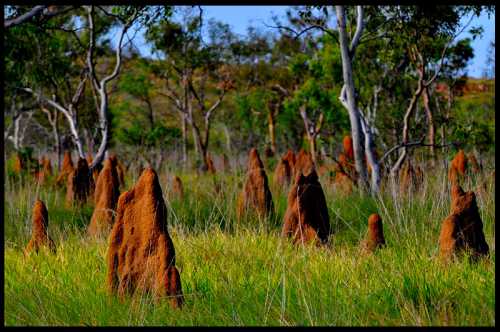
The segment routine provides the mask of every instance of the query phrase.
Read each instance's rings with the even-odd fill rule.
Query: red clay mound
[[[399,176],[400,184],[400,192],[403,193],[420,189],[423,182],[423,172],[418,166],[416,170],[408,158],[404,163],[403,167],[400,170]]]
[[[464,192],[460,186],[455,184],[451,190],[452,201],[451,208],[451,214],[443,221],[439,241],[440,255],[443,259],[448,260],[464,250],[470,250],[472,259],[474,260],[489,255],[489,248],[483,232],[483,224],[480,217],[475,195],[473,191]]]
[[[315,166],[314,165],[311,155],[303,149],[301,149],[297,155],[295,161],[295,165],[294,174],[298,174],[303,173],[301,174],[307,175],[312,172]]]
[[[277,187],[281,187],[290,184],[293,178],[294,161],[295,157],[292,151],[288,150],[287,154],[286,154],[281,158],[276,167],[274,175],[274,182]]]
[[[207,168],[207,172],[212,174],[216,174],[216,169],[214,165],[213,161],[210,155],[208,153],[206,158]]]
[[[294,152],[290,149],[289,148],[285,156],[284,157],[293,168],[295,167],[296,159]]]
[[[49,159],[44,156],[40,159],[40,162],[41,170],[37,171],[36,174],[36,179],[39,184],[41,184],[45,183],[47,177],[52,175],[52,167]]]
[[[36,200],[33,208],[32,225],[32,236],[25,250],[25,253],[30,253],[33,249],[36,253],[43,246],[48,246],[51,251],[55,253],[55,245],[53,241],[49,236],[47,231],[48,223],[48,212],[46,207],[44,203],[40,200]]]
[[[342,171],[336,171],[335,177],[335,181],[334,181],[336,188],[338,188],[340,192],[345,194],[347,195],[351,194],[354,186],[353,180],[345,173]]]
[[[362,250],[366,252],[371,253],[380,248],[385,247],[385,237],[384,239],[382,220],[378,214],[371,214],[368,220],[368,231],[365,239],[362,241],[361,246]]]
[[[87,200],[88,196],[92,193],[93,189],[93,180],[86,160],[81,157],[78,161],[77,166],[68,176],[67,181],[66,204],[68,208],[74,205],[72,204],[83,205]]]
[[[353,145],[352,138],[351,136],[344,136],[343,141],[343,145],[344,153],[347,158],[349,161],[353,161],[354,159]]]
[[[466,174],[468,163],[467,157],[462,149],[460,149],[451,162],[448,174],[449,179],[452,184],[459,184],[460,180],[464,178]]]
[[[271,148],[271,146],[270,148],[269,146],[265,148],[264,153],[264,154],[266,158],[270,158],[274,156],[274,152]]]
[[[111,228],[113,224],[116,207],[120,192],[119,191],[119,181],[117,171],[117,160],[115,156],[111,156],[105,161],[103,169],[99,173],[96,184],[94,196],[95,206],[88,229],[89,236],[98,236],[102,234],[107,234]]]
[[[305,176],[300,173],[296,176],[295,182],[288,195],[288,200],[287,209],[284,218],[284,223],[282,231],[282,236],[287,237],[291,237],[294,244],[303,243],[314,243],[318,244],[327,242],[330,230],[328,211],[324,194],[316,172],[314,168],[309,175]]]
[[[92,174],[94,183],[97,183],[97,178],[98,180],[99,173],[102,169],[103,166],[100,164],[93,168]],[[93,158],[91,154],[89,153],[87,153],[86,160],[89,167],[92,164],[93,160]]]
[[[56,180],[56,185],[60,185],[66,182],[68,176],[74,169],[73,161],[72,160],[70,151],[66,150],[64,154],[61,171],[59,175]]]
[[[337,171],[346,175],[352,180],[358,179],[357,178],[357,173],[355,169],[354,161],[348,159],[346,155],[344,153],[340,153],[338,159]]]
[[[184,195],[183,184],[181,180],[178,176],[173,176],[172,181],[172,191],[175,197],[176,197],[181,200],[183,199]]]
[[[273,206],[272,196],[268,184],[268,180],[261,160],[256,149],[252,148],[249,154],[247,173],[247,179],[244,187],[238,199],[237,208],[237,218],[240,219],[246,211],[254,211],[261,216],[269,216],[272,212],[274,207]]]
[[[15,159],[13,169],[16,174],[21,174],[22,172],[25,168],[24,162],[22,156],[21,157],[20,153],[17,153],[15,157]]]
[[[122,162],[118,159],[117,160],[117,170],[120,186],[122,188],[126,187],[125,186],[125,179],[126,169]]]
[[[175,264],[175,249],[167,229],[167,212],[157,174],[152,168],[146,168],[132,189],[119,196],[116,219],[109,240],[109,248],[107,254],[107,284],[113,292],[117,292],[120,297],[127,293],[132,294],[136,292],[152,292],[155,297],[170,297],[172,307],[180,307],[183,302],[183,297],[180,276]]]

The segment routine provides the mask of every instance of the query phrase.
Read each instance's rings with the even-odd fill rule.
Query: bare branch
[[[467,26],[469,26],[472,21],[475,15],[471,15],[471,17],[468,22],[459,32],[452,36],[445,46],[441,54],[441,57],[439,65],[434,74],[427,82],[424,82],[424,86],[426,87],[432,84],[435,79],[436,79],[442,68],[443,63],[445,58],[446,52],[455,38],[463,32]]]
[[[350,49],[349,47],[349,52],[351,59],[354,57],[355,50],[359,43],[361,36],[363,32],[364,26],[363,12],[363,8],[362,6],[358,6],[356,7],[357,11],[357,24],[355,34],[351,42]]]
[[[43,11],[47,6],[41,5],[32,8],[30,11],[15,18],[5,21],[4,26],[4,28],[9,28],[22,23],[42,13]]]
[[[85,75],[80,82],[74,95],[71,101],[71,105],[73,106],[77,104],[79,101],[85,89],[85,85],[87,78],[87,76]]]
[[[208,119],[210,118],[212,112],[217,109],[220,104],[225,96],[226,90],[224,89],[218,99],[207,112],[205,115],[205,118]]]
[[[306,28],[300,31],[297,31],[289,27],[280,25],[276,26],[269,25],[264,22],[263,23],[267,28],[272,28],[289,31],[294,35],[295,35],[294,39],[297,39],[303,34],[310,30],[314,29],[318,29],[326,33],[332,37],[338,42],[338,39],[335,33],[328,29],[323,26],[316,24],[311,24]]]
[[[423,143],[423,142],[425,138],[425,134],[422,138],[417,141],[405,143],[402,143],[395,146],[390,149],[381,157],[379,161],[380,163],[385,159],[392,153],[402,148],[413,147],[428,147],[441,148],[445,148],[451,146],[456,146],[460,145],[460,142],[452,142],[445,144],[438,145],[436,144],[431,144]]]

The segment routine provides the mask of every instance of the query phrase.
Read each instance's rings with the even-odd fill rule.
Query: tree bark
[[[187,165],[187,124],[186,115],[183,113],[181,113],[182,129],[182,161],[184,169],[186,169]]]
[[[413,95],[404,117],[403,122],[402,144],[406,145],[409,141],[409,123],[412,113],[419,98],[424,88],[423,79],[424,75],[423,70],[419,70],[419,77],[416,90]],[[407,146],[403,146],[401,150],[400,156],[394,165],[391,170],[391,177],[396,178],[399,171],[404,161],[407,156]]]
[[[57,164],[57,169],[60,170],[61,168],[61,142],[59,128],[59,112],[55,112],[55,119],[53,127],[53,130],[55,142],[55,148]]]
[[[148,112],[148,119],[150,124],[150,128],[153,129],[154,129],[154,113],[153,109],[152,104],[149,98],[147,98],[146,97],[145,102],[147,106]]]
[[[428,126],[428,142],[430,145],[431,163],[434,167],[435,161],[435,147],[434,149],[435,141],[435,125],[432,111],[430,107],[429,96],[428,86],[425,86],[425,87],[422,92],[423,101],[424,107],[426,114]]]
[[[351,54],[353,55],[356,46],[359,40],[363,27],[363,19],[361,6],[358,6],[358,13],[357,30],[351,44],[351,50],[349,47],[347,37],[345,17],[345,11],[343,6],[335,6],[338,25],[340,46],[341,52],[344,87],[342,88],[341,97],[343,99],[345,93],[346,98],[343,102],[348,111],[351,127],[351,132],[353,143],[353,149],[355,161],[355,167],[359,177],[358,182],[363,187],[367,186],[367,172],[364,160],[365,155],[362,143],[363,141],[359,111],[356,104],[354,83],[352,75],[352,61]]]
[[[108,118],[108,99],[107,84],[118,76],[122,63],[122,45],[125,34],[129,28],[138,16],[138,12],[136,11],[127,22],[124,23],[119,35],[118,42],[115,53],[116,62],[112,73],[99,80],[96,75],[94,66],[93,57],[94,45],[95,41],[93,15],[94,6],[89,6],[87,9],[90,35],[89,42],[89,47],[87,57],[87,67],[89,71],[89,76],[94,87],[97,90],[99,98],[99,107],[98,111],[100,132],[101,132],[101,142],[97,152],[92,163],[88,168],[93,169],[102,162],[107,152],[108,142],[110,137]]]
[[[271,149],[274,155],[275,153],[276,155],[276,147],[275,128],[275,122],[274,113],[271,109],[268,114],[268,126],[270,141]]]

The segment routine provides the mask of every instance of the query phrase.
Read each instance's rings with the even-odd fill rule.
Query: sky
[[[202,6],[204,13],[204,19],[207,21],[211,18],[221,21],[230,25],[233,32],[242,36],[246,35],[247,27],[250,25],[263,29],[272,29],[267,27],[263,24],[273,25],[272,15],[283,16],[289,6]],[[472,77],[480,77],[485,69],[486,65],[488,50],[490,42],[495,39],[495,18],[493,14],[489,19],[484,12],[479,18],[475,18],[468,27],[482,25],[484,29],[483,36],[472,41],[472,46],[474,50],[474,57],[470,62],[468,66],[468,75]],[[143,56],[151,53],[150,48],[145,42],[141,34],[135,38],[134,43],[138,48]],[[458,38],[462,39],[470,36],[466,29]]]

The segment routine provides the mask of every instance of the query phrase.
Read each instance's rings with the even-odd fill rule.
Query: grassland
[[[277,213],[273,218],[262,220],[248,218],[238,224],[235,220],[235,201],[244,180],[244,171],[216,176],[222,189],[217,193],[211,176],[176,172],[184,182],[185,198],[182,202],[170,196],[166,174],[173,174],[167,169],[159,171],[164,195],[167,202],[169,231],[175,245],[186,305],[180,310],[171,309],[167,301],[156,302],[148,296],[134,296],[121,301],[107,293],[105,282],[106,267],[105,258],[107,247],[106,240],[90,240],[84,234],[92,212],[92,205],[77,211],[64,208],[64,190],[6,178],[4,220],[5,272],[5,325],[304,325],[308,326],[329,325],[464,325],[495,326],[495,221],[494,180],[486,170],[485,175],[465,184],[464,189],[475,190],[480,182],[485,182],[485,188],[477,197],[491,258],[474,265],[464,259],[445,266],[437,259],[439,234],[441,222],[449,212],[450,201],[445,168],[429,172],[421,191],[404,195],[392,192],[387,185],[378,199],[355,192],[348,196],[338,192],[325,178],[321,179],[327,201],[331,223],[334,233],[326,248],[295,246],[280,238],[281,223],[286,207],[286,193],[272,187]],[[50,222],[49,231],[57,246],[57,254],[46,252],[24,256],[23,249],[30,237],[31,207],[36,197],[40,197],[48,206]],[[382,217],[388,247],[371,256],[359,255],[358,244],[366,232],[368,215],[377,211]],[[128,172],[127,183],[129,188],[138,177],[137,172]],[[272,170],[266,172],[272,184]]]

